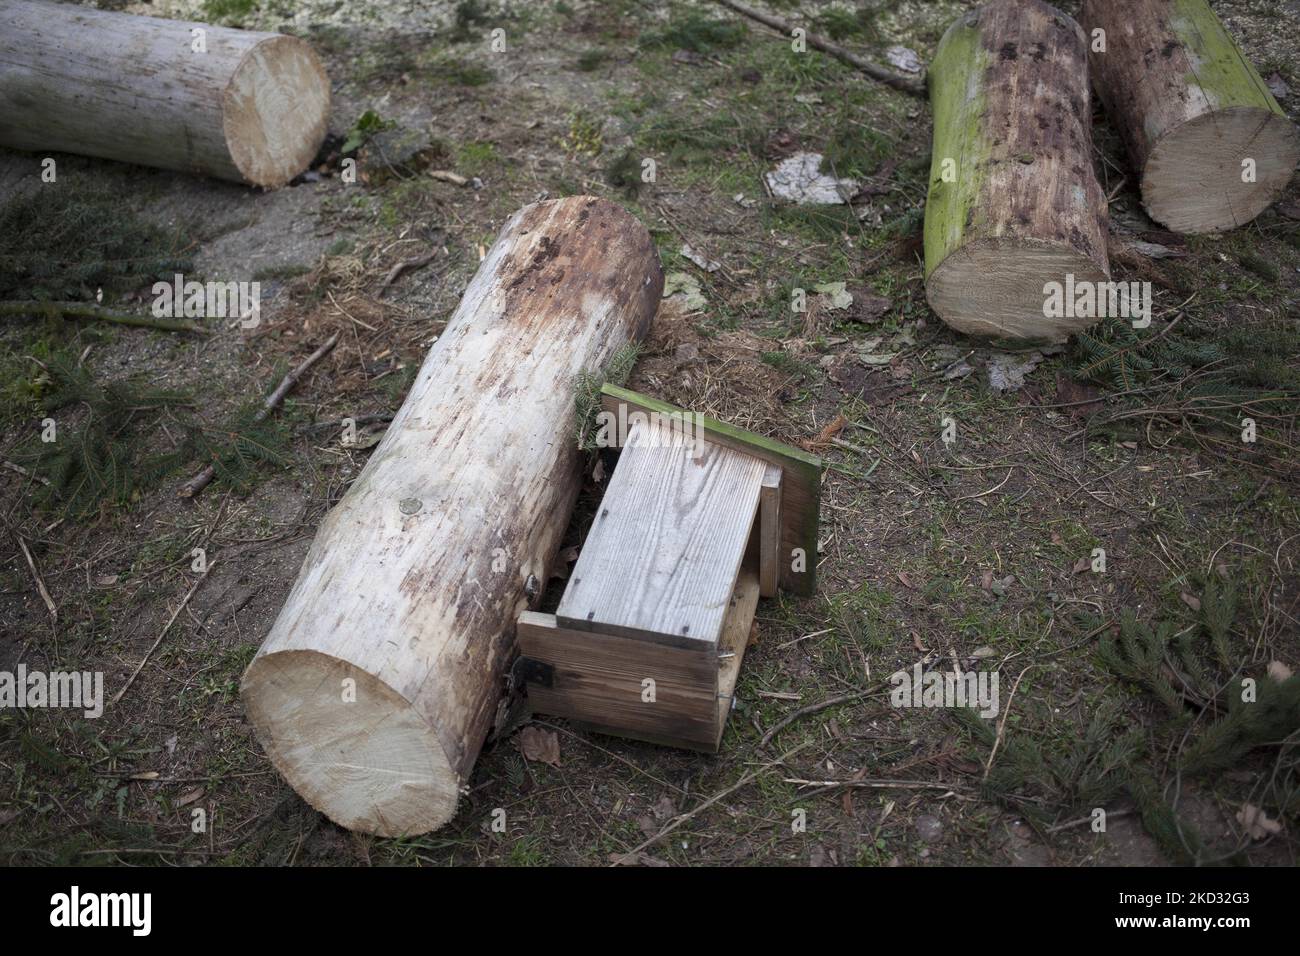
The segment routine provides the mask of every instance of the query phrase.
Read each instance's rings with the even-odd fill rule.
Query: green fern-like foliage
[[[1075,378],[1127,393],[1123,401],[1132,406],[1158,407],[1199,429],[1223,432],[1239,430],[1242,417],[1294,419],[1300,409],[1300,372],[1295,359],[1300,350],[1300,333],[1292,322],[1255,323],[1245,329],[1203,325],[1189,318],[1166,334],[1132,328],[1131,323],[1112,317],[1075,336],[1068,364]]]
[[[129,382],[98,383],[86,367],[60,357],[48,364],[48,384],[41,400],[46,413],[54,419],[54,441],[34,443],[17,455],[48,481],[39,493],[46,508],[57,505],[78,518],[97,510],[102,502],[128,503],[141,488],[144,430],[162,411],[186,405],[188,398],[182,393]]]
[[[1039,738],[1013,728],[1004,728],[1004,737],[982,788],[985,796],[1011,807],[1041,827],[1108,804],[1122,791],[1132,799],[1144,826],[1170,859],[1183,863],[1202,863],[1212,859],[1202,838],[1170,801],[1175,782],[1209,778],[1240,767],[1257,752],[1272,754],[1273,766],[1253,800],[1275,817],[1300,814],[1300,675],[1279,680],[1270,676],[1245,674],[1246,649],[1233,634],[1238,607],[1233,584],[1212,576],[1202,582],[1200,610],[1193,626],[1171,620],[1143,621],[1130,612],[1121,616],[1115,633],[1098,642],[1097,659],[1109,672],[1155,697],[1169,718],[1147,728],[1128,719],[1118,697],[1102,696],[1081,735],[1064,741]],[[955,712],[959,722],[977,746],[991,751],[997,737],[995,726],[972,711]]]
[[[105,293],[130,290],[150,281],[190,270],[192,262],[183,252],[184,240],[138,218],[126,194],[91,182],[63,182],[62,177],[57,185],[47,185],[11,199],[0,210],[0,299],[89,300],[101,288]]]
[[[224,421],[209,426],[192,416],[192,398],[182,391],[155,388],[136,381],[99,382],[87,367],[62,358],[49,362],[41,400],[45,414],[55,420],[55,441],[33,440],[13,456],[49,483],[34,487],[39,506],[77,518],[88,517],[111,505],[128,505],[145,492],[185,470],[213,463],[217,479],[242,493],[268,468],[286,464],[290,433],[274,417],[258,420],[261,402],[249,402]],[[165,440],[164,422],[176,443]]]
[[[575,387],[574,425],[578,447],[585,451],[595,451],[596,417],[601,409],[601,390],[606,383],[622,386],[628,381],[640,354],[640,344],[630,341],[617,350],[603,371],[584,370],[576,376]]]

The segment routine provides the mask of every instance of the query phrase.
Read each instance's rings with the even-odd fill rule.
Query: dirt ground
[[[1300,807],[1296,668],[1300,666],[1300,507],[1296,479],[1300,183],[1255,222],[1221,237],[1175,237],[1144,218],[1127,158],[1098,110],[1097,165],[1111,208],[1114,275],[1155,283],[1155,333],[1195,356],[1173,357],[1102,335],[1058,350],[1009,356],[948,330],[925,304],[920,239],[930,153],[930,107],[712,4],[633,0],[494,3],[161,0],[124,9],[295,33],[314,42],[334,83],[330,138],[316,171],[275,192],[74,156],[59,156],[61,196],[102,195],[127,237],[186,260],[188,276],[262,282],[262,325],[249,331],[221,321],[206,336],[26,316],[0,320],[0,460],[0,595],[0,669],[102,670],[108,707],[98,720],[67,710],[0,710],[0,861],[12,864],[930,865],[1295,864]],[[364,465],[369,449],[339,443],[345,416],[381,432],[506,217],[530,201],[587,192],[620,201],[651,230],[667,271],[699,287],[667,299],[628,386],[791,443],[809,443],[826,459],[817,596],[763,601],[720,754],[700,755],[587,733],[540,714],[532,725],[558,738],[559,764],[524,759],[517,731],[485,746],[456,819],[440,831],[402,840],[354,836],[315,812],[272,770],[242,712],[238,680],[283,603],[320,520]],[[58,361],[95,379],[185,392],[174,408],[128,407],[131,482],[75,510],[50,491],[37,437],[48,414],[70,435],[88,433],[96,398],[49,409]],[[275,419],[274,449],[187,501],[175,494],[202,458],[146,476],[146,453],[176,451],[190,428],[217,434],[335,331],[341,344],[297,386]],[[928,62],[945,27],[973,2],[774,3],[781,14],[875,56],[901,45]],[[1300,118],[1300,2],[1229,0],[1213,5],[1293,119]],[[1002,712],[993,720],[891,704],[889,675],[917,665],[998,673]],[[804,149],[864,187],[850,205],[793,206],[769,195],[762,174]],[[46,210],[37,157],[0,150],[0,201]],[[342,182],[338,152],[351,132],[384,126],[361,150],[364,182]],[[1241,677],[1258,681],[1271,718],[1253,723],[1230,702]],[[791,291],[842,282],[854,301],[838,310],[828,290],[792,314]],[[139,310],[150,278],[126,270],[110,299]],[[568,537],[577,547],[598,485],[589,481]],[[1256,417],[1260,439],[1240,441],[1239,418]],[[1009,366],[1024,382],[1000,391],[991,383]],[[81,277],[68,297],[93,298],[97,280]],[[493,809],[506,809],[507,833],[492,832]],[[17,241],[41,245],[46,219]],[[656,160],[655,182],[639,181],[645,157]]]

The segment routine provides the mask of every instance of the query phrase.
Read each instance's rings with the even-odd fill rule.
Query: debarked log
[[[309,44],[295,37],[97,10],[79,5],[28,0],[0,0],[0,145],[27,151],[61,151],[189,172],[266,187],[281,187],[303,171],[315,156],[326,134],[331,91],[325,70]]]
[[[645,335],[661,297],[663,278],[655,247],[646,229],[619,207],[598,198],[576,197],[530,205],[512,217],[483,261],[379,446],[349,491],[323,522],[284,607],[243,679],[241,696],[272,763],[307,801],[346,828],[388,836],[420,834],[449,821],[489,728],[515,640],[515,622],[538,584],[546,582],[580,486],[580,453],[573,432],[574,378],[583,370],[603,368],[618,348]]]

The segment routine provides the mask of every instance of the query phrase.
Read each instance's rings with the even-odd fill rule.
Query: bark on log
[[[584,369],[601,368],[624,343],[643,336],[657,308],[664,278],[648,231],[617,206],[589,196],[530,204],[511,219],[486,257],[373,456],[342,501],[326,516],[281,613],[243,679],[242,694],[249,717],[274,765],[307,801],[346,828],[388,836],[423,833],[449,820],[492,720],[529,578],[546,581],[580,485],[580,457],[573,431],[574,377]]]
[[[1082,31],[1073,19],[1039,0],[999,0],[959,18],[943,36],[929,73],[934,122],[933,158],[925,222],[925,259],[927,300],[945,322],[959,331],[1019,343],[1058,342],[1095,319],[1045,316],[1045,285],[1073,274],[1076,281],[1104,282],[1110,276],[1106,247],[1107,204],[1093,169],[1086,53]]]
[[[1089,56],[1095,85],[1112,123],[1118,128],[1140,177],[1143,203],[1152,218],[1181,233],[1207,233],[1228,230],[1251,220],[1282,195],[1300,159],[1300,134],[1204,0],[1085,0],[1080,18],[1091,38]],[[1104,30],[1105,50],[1100,49],[1094,30]]]
[[[0,0],[0,145],[28,151],[61,151],[208,175],[265,187],[282,186],[308,167],[326,135],[330,96],[329,79],[308,43],[293,37],[96,10],[81,6],[32,0]],[[203,50],[196,50],[196,30],[202,30]]]

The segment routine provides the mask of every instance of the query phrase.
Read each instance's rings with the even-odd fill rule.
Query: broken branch
[[[859,56],[818,34],[806,31],[805,36],[807,44],[859,71],[874,80],[911,95],[922,97],[926,96],[926,83],[924,74],[915,78],[896,73],[879,64]],[[782,18],[762,12],[735,0],[715,0],[718,4],[790,37],[795,28],[793,24]]]

